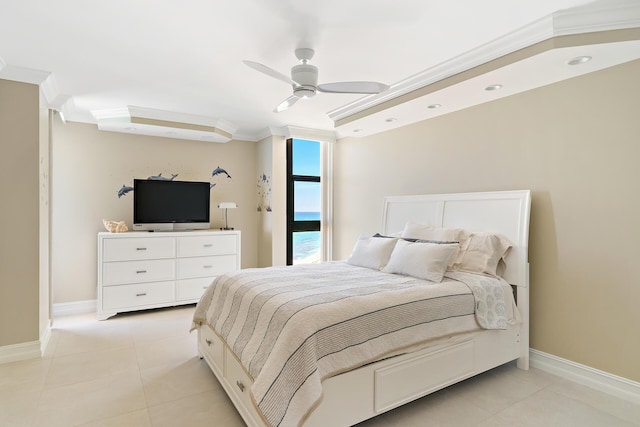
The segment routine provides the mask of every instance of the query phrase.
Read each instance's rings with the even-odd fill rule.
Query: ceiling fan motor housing
[[[318,68],[309,64],[299,64],[291,68],[291,79],[300,86],[293,86],[294,94],[299,97],[306,98],[315,96],[318,78]]]

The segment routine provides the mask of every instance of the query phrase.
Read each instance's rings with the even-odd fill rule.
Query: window
[[[288,139],[287,144],[287,264],[313,263],[322,261],[322,241],[321,224],[322,202],[321,171],[321,142],[298,139]]]

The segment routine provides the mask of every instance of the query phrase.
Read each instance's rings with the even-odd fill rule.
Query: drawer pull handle
[[[136,274],[143,274],[148,272],[145,270],[138,270],[137,269]]]
[[[145,247],[139,247],[135,249],[138,251],[145,251],[148,249]]]
[[[206,248],[212,247],[214,245],[212,244],[204,244],[203,246]]]
[[[245,388],[244,384],[241,381],[237,380],[236,383],[237,387],[239,388],[241,392],[244,392]]]
[[[207,339],[205,341],[208,346],[211,346],[213,343],[211,340]]]
[[[148,294],[144,293],[138,293],[137,292],[136,297],[145,296]]]
[[[212,268],[212,265],[204,265],[203,268],[207,269]]]

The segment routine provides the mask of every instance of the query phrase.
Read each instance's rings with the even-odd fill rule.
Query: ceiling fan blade
[[[295,104],[300,98],[296,96],[292,95],[277,106],[273,111],[274,112],[278,113],[286,110]]]
[[[243,60],[244,64],[254,69],[267,75],[292,85],[297,86],[297,84],[289,77],[271,68],[259,63],[247,60]]]
[[[352,82],[341,82],[321,84],[317,86],[317,91],[328,93],[346,93],[369,94],[377,94],[389,88],[389,86],[383,83],[366,81],[354,81]]]

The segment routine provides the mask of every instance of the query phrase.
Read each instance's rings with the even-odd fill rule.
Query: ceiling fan
[[[374,94],[380,93],[390,87],[383,83],[367,81],[338,82],[332,83],[318,84],[318,68],[308,63],[315,54],[314,49],[306,48],[300,48],[295,50],[295,56],[299,59],[301,63],[292,67],[291,72],[291,78],[271,68],[256,62],[244,60],[244,64],[254,69],[284,82],[292,85],[293,89],[293,94],[277,106],[273,112],[280,112],[285,110],[292,106],[301,98],[309,98],[313,96],[318,92],[331,93]]]

